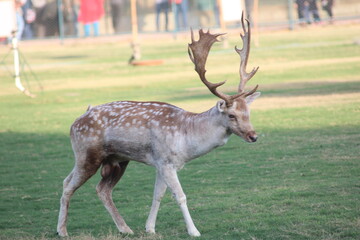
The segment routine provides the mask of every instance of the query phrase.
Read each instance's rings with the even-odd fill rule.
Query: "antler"
[[[201,80],[208,88],[214,95],[224,100],[227,105],[231,105],[234,99],[244,94],[240,93],[235,95],[228,95],[217,90],[217,88],[225,83],[226,81],[221,82],[217,83],[212,83],[208,81],[205,76],[206,71],[205,66],[209,52],[211,47],[215,42],[219,42],[217,39],[218,36],[225,35],[223,34],[210,34],[208,30],[205,34],[201,28],[199,31],[199,40],[197,41],[194,40],[194,34],[191,28],[191,38],[192,42],[188,46],[188,50],[189,56],[191,60],[195,66],[195,70],[198,74]]]
[[[238,89],[238,93],[243,93],[246,84],[256,73],[259,68],[259,67],[254,68],[250,73],[246,73],[246,68],[248,60],[250,48],[250,44],[251,30],[249,21],[246,19],[248,31],[246,31],[243,13],[241,19],[243,31],[244,31],[244,35],[240,34],[241,37],[243,42],[243,49],[238,49],[235,45],[235,50],[240,56],[241,61],[240,66],[239,72],[240,76],[240,83]],[[252,90],[245,94],[245,96],[248,96],[252,94],[257,90],[258,86],[257,84],[256,87]]]
[[[237,98],[241,96],[248,96],[254,93],[257,89],[258,85],[252,90],[246,93],[244,92],[244,88],[247,82],[254,76],[257,71],[259,67],[255,68],[249,73],[246,72],[246,67],[248,59],[250,48],[250,35],[251,35],[249,22],[246,18],[248,30],[247,32],[246,30],[243,17],[242,15],[242,24],[244,35],[240,34],[243,42],[243,49],[238,49],[235,45],[235,50],[240,56],[240,83],[238,89],[238,93],[234,95],[228,95],[217,90],[217,88],[225,83],[226,81],[221,82],[217,83],[212,83],[208,81],[205,76],[206,71],[205,67],[208,55],[211,48],[214,43],[218,42],[217,37],[225,34],[210,34],[208,30],[205,34],[201,28],[199,31],[199,40],[197,41],[194,40],[194,34],[191,28],[191,42],[188,46],[188,53],[191,60],[195,66],[195,70],[198,74],[201,80],[208,88],[214,95],[224,100],[228,106],[232,105],[233,101]]]

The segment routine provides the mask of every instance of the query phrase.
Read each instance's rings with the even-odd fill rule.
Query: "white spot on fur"
[[[159,126],[159,122],[155,120],[152,120],[151,123],[156,126]]]

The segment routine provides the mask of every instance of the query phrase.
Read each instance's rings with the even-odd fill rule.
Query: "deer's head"
[[[239,49],[235,46],[235,51],[239,54],[240,58],[240,70],[239,68],[240,82],[238,88],[238,93],[234,95],[228,95],[219,91],[217,88],[225,83],[225,81],[217,83],[208,82],[205,76],[206,71],[205,66],[210,49],[213,44],[218,41],[216,38],[224,34],[210,34],[209,31],[205,33],[201,30],[199,32],[199,40],[195,42],[193,31],[191,31],[191,38],[192,42],[189,45],[188,50],[189,56],[195,66],[195,70],[198,74],[201,80],[215,96],[216,96],[223,100],[217,102],[217,108],[221,114],[223,123],[231,132],[241,137],[248,142],[254,142],[257,140],[257,136],[250,122],[250,115],[249,106],[260,94],[260,92],[256,92],[258,86],[248,92],[245,91],[245,84],[254,76],[258,69],[258,67],[253,69],[250,73],[246,73],[246,67],[249,55],[250,47],[250,41],[251,31],[249,22],[247,19],[247,30],[246,30],[243,16],[242,19],[242,24],[244,35],[240,34],[243,42],[243,48]]]

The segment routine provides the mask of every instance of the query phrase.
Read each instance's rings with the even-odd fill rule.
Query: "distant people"
[[[300,25],[304,25],[306,21],[305,18],[305,4],[306,0],[297,0],[295,1],[298,17],[298,18]]]
[[[123,8],[124,4],[124,0],[111,0],[110,3],[111,9],[112,25],[115,33],[120,33],[121,31],[121,12]]]
[[[53,0],[51,1],[46,3],[37,13],[36,21],[35,22],[37,26],[38,31],[40,27],[40,31],[36,33],[41,34],[42,35],[36,35],[40,37],[49,36],[55,36],[59,34],[59,22],[58,13],[57,0]]]
[[[67,36],[78,36],[78,19],[79,5],[79,1],[77,0],[63,0],[63,9],[64,29],[64,34]]]
[[[35,21],[36,15],[34,8],[33,10],[33,5],[31,0],[27,0],[21,8],[22,8],[24,23],[24,27],[22,35],[22,39],[32,39],[33,37],[33,22]]]
[[[308,9],[309,10],[305,12],[309,15],[306,16],[307,22],[309,24],[313,23],[312,22],[310,19],[310,16],[312,16],[314,24],[315,23],[317,23],[321,21],[320,18],[317,5],[317,0],[306,0]]]
[[[90,35],[91,27],[92,25],[93,31],[93,35],[98,37],[99,33],[99,21],[102,16],[103,16],[104,12],[103,4],[103,0],[80,0],[80,8],[79,12],[78,21],[82,23],[84,27],[84,33],[85,37],[91,36]]]
[[[165,31],[168,31],[168,18],[169,4],[168,0],[156,0],[155,4],[156,16],[156,27],[157,31],[160,31],[160,15],[163,11],[165,18]]]
[[[32,0],[33,9],[35,10],[36,17],[34,22],[33,25],[33,34],[37,37],[41,37],[45,36],[45,26],[40,22],[40,18],[42,10],[46,4],[46,0]]]
[[[322,8],[327,13],[329,18],[329,22],[332,23],[333,23],[333,9],[332,11],[334,2],[333,0],[321,0]]]
[[[23,16],[22,6],[26,3],[26,0],[14,0],[15,11],[16,19],[17,28],[16,37],[18,40],[22,40],[21,39],[23,32],[25,24]]]
[[[188,26],[188,0],[170,0],[175,3],[175,22],[176,30],[186,29]],[[181,17],[180,19],[180,15],[181,13]]]
[[[200,26],[203,27],[207,27],[214,26],[215,24],[215,19],[214,12],[216,5],[216,0],[197,0],[197,8],[199,12],[199,16]]]

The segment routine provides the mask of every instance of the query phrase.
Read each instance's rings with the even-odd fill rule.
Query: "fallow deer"
[[[226,82],[212,83],[205,78],[205,66],[210,48],[222,34],[213,34],[199,30],[199,40],[195,42],[193,33],[191,29],[191,42],[188,47],[189,56],[201,80],[214,95],[220,98],[216,105],[207,111],[199,114],[188,112],[175,106],[161,102],[145,102],[123,101],[113,102],[90,108],[71,125],[71,141],[76,160],[73,170],[65,179],[63,183],[63,192],[60,202],[60,207],[57,231],[60,236],[68,236],[66,225],[70,198],[74,192],[101,168],[101,174],[102,178],[96,188],[97,194],[112,217],[119,231],[123,233],[133,233],[117,210],[112,199],[112,190],[124,173],[129,161],[136,161],[155,167],[157,171],[154,193],[151,209],[146,224],[146,232],[155,233],[155,224],[161,200],[167,188],[169,188],[180,207],[184,217],[188,233],[192,236],[200,236],[200,233],[195,226],[189,212],[185,195],[178,179],[177,172],[183,167],[186,162],[203,155],[226,143],[231,134],[239,136],[249,143],[257,141],[257,136],[250,122],[249,104],[261,94],[257,90],[257,86],[249,92],[244,91],[245,85],[254,75],[259,68],[255,68],[249,73],[245,72],[249,55],[250,45],[250,29],[248,19],[246,31],[243,17],[242,24],[244,35],[240,34],[243,42],[243,49],[234,48],[240,56],[240,83],[238,87],[238,93],[234,95],[227,95],[217,89]]]

